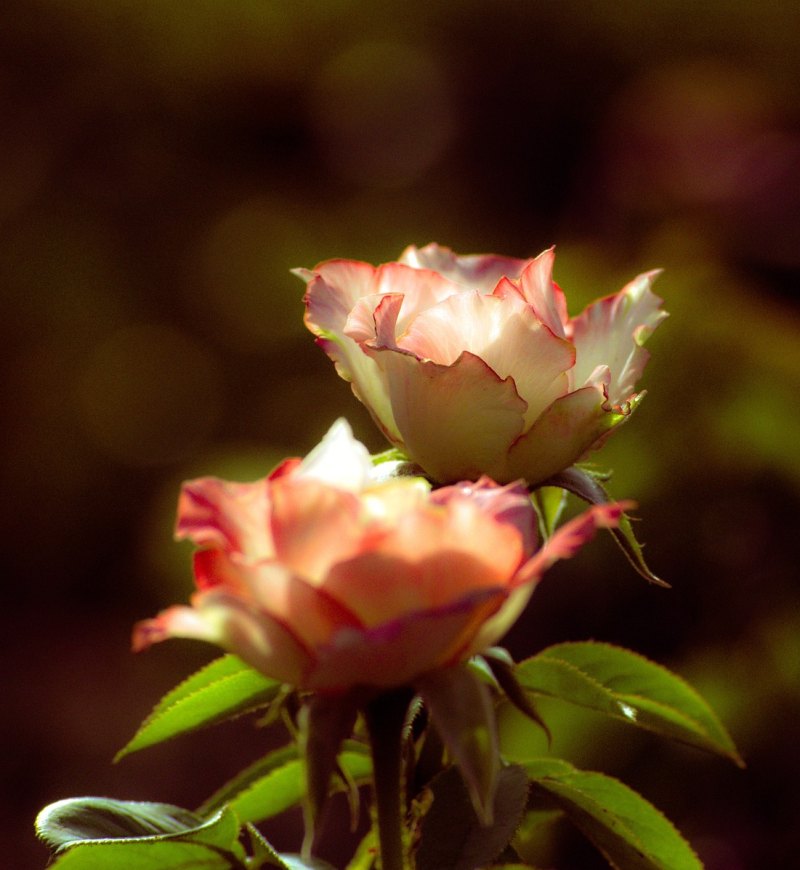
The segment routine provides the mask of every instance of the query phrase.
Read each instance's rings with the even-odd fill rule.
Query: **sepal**
[[[481,678],[473,672],[465,662],[449,668],[431,672],[415,682],[415,687],[422,697],[432,721],[450,754],[460,770],[476,813],[484,826],[492,823],[493,803],[500,763],[494,710],[490,689]]]
[[[539,726],[547,736],[548,745],[552,745],[552,735],[547,725],[539,714],[531,697],[520,684],[515,675],[514,663],[507,651],[498,647],[493,647],[486,651],[482,657],[488,665],[498,685],[512,704],[524,715]]]
[[[549,487],[559,487],[566,490],[592,505],[601,505],[612,501],[600,481],[606,479],[601,475],[597,475],[584,468],[573,466],[545,480],[542,485]],[[617,526],[609,529],[612,535],[635,570],[653,585],[670,588],[670,584],[655,575],[647,565],[642,552],[642,546],[637,540],[628,515],[623,513]]]
[[[361,700],[352,692],[340,695],[315,694],[311,696],[301,709],[299,717],[300,752],[305,761],[306,769],[306,846],[310,849],[315,827],[329,795],[332,776],[339,766],[337,758],[344,740],[352,735]],[[352,782],[343,777],[343,781],[353,789]],[[303,853],[308,854],[305,847]]]

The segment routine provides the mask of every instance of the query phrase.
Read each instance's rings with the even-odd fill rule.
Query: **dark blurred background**
[[[410,243],[528,256],[558,242],[556,273],[574,312],[647,268],[664,267],[657,288],[673,315],[652,339],[646,403],[597,459],[616,470],[613,492],[639,501],[648,559],[674,589],[648,588],[606,539],[552,572],[508,641],[518,657],[560,640],[594,638],[631,646],[690,677],[716,706],[749,763],[747,769],[585,717],[563,717],[556,746],[578,763],[622,777],[667,812],[713,870],[800,866],[798,779],[800,775],[800,617],[797,558],[800,487],[800,311],[800,4],[784,0],[478,2],[238,0],[171,3],[152,0],[11,0],[0,24],[0,291],[3,313],[2,432],[3,628],[0,850],[9,867],[42,867],[47,853],[33,838],[33,816],[45,802],[85,793],[196,804],[258,754],[264,737],[246,721],[166,745],[111,766],[111,758],[165,690],[216,653],[197,644],[173,642],[136,658],[129,653],[129,626],[190,592],[189,550],[170,541],[179,481],[208,472],[243,480],[262,476],[280,457],[305,453],[340,414],[373,449],[384,448],[373,425],[302,326],[302,285],[287,270],[335,256],[386,262]],[[577,841],[565,835],[552,846],[552,864],[585,868],[604,865]],[[298,847],[296,815],[269,827],[281,848]]]

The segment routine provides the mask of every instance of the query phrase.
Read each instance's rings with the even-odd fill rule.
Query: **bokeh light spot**
[[[125,464],[139,466],[169,463],[189,456],[211,434],[220,415],[222,404],[221,374],[213,357],[180,331],[162,324],[145,324],[126,327],[115,332],[93,348],[76,384],[80,420],[86,433],[96,445],[113,458]]]
[[[367,186],[404,186],[410,184],[442,156],[455,131],[455,115],[445,71],[435,57],[421,48],[388,41],[359,43],[338,54],[320,73],[311,102],[312,122],[324,157],[337,175]]]

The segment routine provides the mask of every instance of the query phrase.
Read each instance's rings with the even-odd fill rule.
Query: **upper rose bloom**
[[[536,552],[535,515],[523,485],[499,486],[487,479],[435,490],[419,477],[376,480],[367,450],[353,438],[347,423],[339,420],[305,461],[287,460],[263,481],[233,484],[209,477],[184,484],[179,504],[177,537],[190,539],[199,547],[193,559],[197,589],[190,606],[175,606],[134,627],[134,649],[141,649],[169,637],[192,637],[214,642],[269,676],[305,689],[339,690],[358,685],[385,687],[404,685],[428,671],[457,662],[497,642],[523,608],[537,580],[554,561],[571,556],[598,527],[616,524],[622,509],[614,504],[595,508],[565,526]]]
[[[657,271],[640,275],[618,293],[595,302],[574,319],[568,316],[564,294],[552,280],[553,248],[528,261],[489,255],[459,256],[432,243],[421,249],[408,247],[397,262],[376,267],[359,261],[330,260],[311,270],[294,270],[308,283],[306,323],[387,437],[438,482],[473,479],[484,473],[503,483],[522,478],[534,485],[575,463],[629,416],[643,394],[633,392],[649,355],[641,346],[665,315],[650,287]]]

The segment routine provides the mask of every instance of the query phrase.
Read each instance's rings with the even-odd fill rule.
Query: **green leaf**
[[[651,804],[623,783],[604,774],[578,770],[566,762],[554,759],[529,760],[524,766],[536,787],[544,791],[550,799],[594,844],[604,855],[612,866],[626,870],[702,870],[702,865],[689,845],[670,822]]]
[[[53,866],[73,870],[91,870],[118,866],[138,870],[146,868],[191,867],[226,868],[243,866],[244,852],[238,841],[239,825],[235,813],[224,807],[208,819],[173,805],[144,802],[121,801],[104,798],[80,798],[60,801],[45,808],[36,819],[37,835],[56,851],[58,859]]]
[[[236,813],[241,822],[259,822],[272,817],[300,803],[306,795],[306,780],[305,763],[300,757],[296,746],[292,745],[274,751],[247,768],[210,797],[200,809],[200,813],[212,811],[224,805],[229,805]],[[371,764],[367,747],[352,741],[344,741],[344,751],[338,756],[338,765],[358,784],[366,782],[371,774]]]
[[[247,823],[246,829],[249,836],[252,856],[247,861],[247,870],[263,870],[263,868],[278,868],[278,870],[334,870],[330,865],[318,859],[311,859],[307,861],[301,857],[293,854],[278,853],[252,824]]]
[[[67,850],[48,866],[48,870],[108,870],[112,868],[124,868],[128,870],[235,870],[241,870],[245,865],[233,856],[209,847],[192,843],[168,841],[154,842],[138,842],[120,841],[110,843],[102,842],[81,844]]]
[[[353,856],[347,866],[346,870],[370,870],[374,867],[379,848],[377,828],[373,826],[362,839],[357,848]]]
[[[593,473],[584,468],[573,466],[548,479],[545,483],[549,486],[561,487],[592,505],[607,503],[611,500],[607,492],[600,482],[601,476]],[[628,516],[623,514],[618,527],[608,529],[635,570],[652,584],[667,588],[671,585],[658,577],[651,571],[644,558],[642,547],[637,540]]]
[[[526,692],[559,698],[573,704],[600,712],[615,719],[730,758],[741,767],[743,763],[729,734],[709,706],[689,684],[665,668],[633,652],[608,644],[591,642],[557,644],[520,663],[515,670],[516,679]]]
[[[546,486],[541,486],[532,491],[531,497],[539,519],[540,534],[544,540],[548,539],[554,532],[566,504],[567,492],[562,487]]]
[[[225,655],[195,673],[162,698],[131,740],[115,757],[115,762],[132,753],[172,738],[264,706],[274,699],[281,688],[281,684],[260,674],[233,655]]]
[[[420,842],[416,857],[416,870],[473,870],[486,865],[500,854],[512,838],[525,809],[529,789],[526,772],[516,765],[502,768],[498,775],[492,815],[494,820],[489,827],[481,824],[471,804],[470,797],[461,778],[453,768],[444,771],[429,785],[434,797],[432,805],[422,821]]]
[[[415,687],[423,699],[434,725],[451,755],[458,765],[477,814],[484,824],[490,825],[494,793],[500,763],[494,710],[490,692],[483,680],[472,671],[466,662],[456,666],[432,672],[417,680]]]

